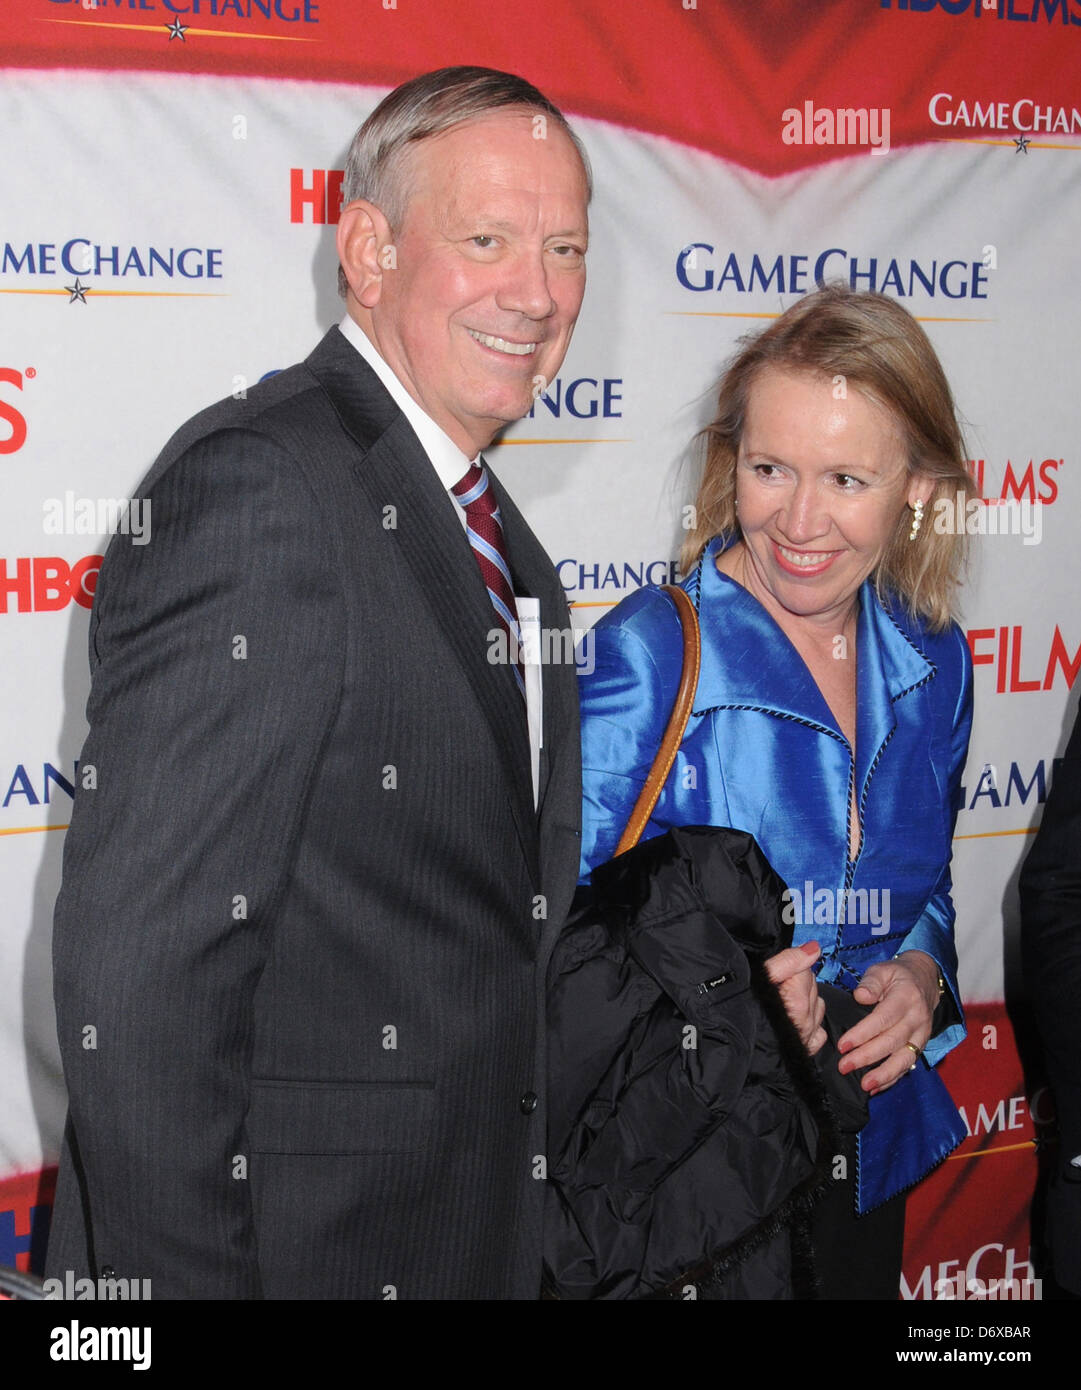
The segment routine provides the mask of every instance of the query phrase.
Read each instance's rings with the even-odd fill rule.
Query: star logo
[[[1014,138],[1016,148],[1015,153],[1027,154],[1027,150],[1030,142],[1024,135]]]
[[[70,294],[69,304],[77,302],[84,304],[87,302],[86,297],[91,288],[89,285],[83,285],[78,275],[73,286],[65,286],[65,290]]]
[[[166,27],[169,35],[169,41],[179,38],[182,42],[186,42],[185,33],[190,26],[183,25],[180,20],[176,19]]]

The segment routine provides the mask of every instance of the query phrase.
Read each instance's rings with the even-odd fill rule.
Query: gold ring
[[[915,1058],[919,1058],[922,1054],[922,1049],[911,1042],[907,1042],[903,1045],[913,1052]]]

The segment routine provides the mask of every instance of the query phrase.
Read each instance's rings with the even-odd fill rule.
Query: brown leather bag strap
[[[698,618],[694,605],[684,590],[675,586],[664,586],[664,590],[675,604],[681,624],[683,641],[683,661],[681,679],[674,704],[658,750],[645,783],[633,807],[625,829],[615,850],[617,856],[634,846],[650,818],[666,782],[687,727],[697,686],[701,661],[701,639]]]

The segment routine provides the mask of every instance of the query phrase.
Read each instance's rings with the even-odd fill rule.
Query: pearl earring
[[[913,513],[910,531],[908,537],[909,543],[916,540],[922,524],[924,511],[924,504],[921,499],[917,499],[912,509]]]

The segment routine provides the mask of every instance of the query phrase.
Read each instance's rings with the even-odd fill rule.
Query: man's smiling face
[[[418,143],[404,158],[402,173],[408,195],[402,226],[392,230],[393,258],[382,248],[383,270],[365,330],[407,391],[469,457],[475,456],[503,426],[527,414],[533,402],[535,378],[553,379],[563,361],[583,297],[588,230],[586,177],[576,149],[565,132],[549,120],[544,138],[534,139],[534,112],[511,107]]]

